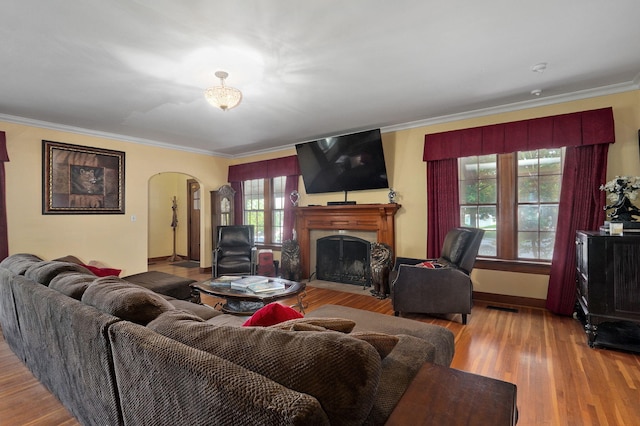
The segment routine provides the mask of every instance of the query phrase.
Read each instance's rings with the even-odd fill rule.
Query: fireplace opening
[[[370,271],[370,250],[371,242],[357,237],[340,235],[333,235],[317,239],[316,245],[316,275],[318,279],[323,280],[342,283],[369,286],[371,282]]]

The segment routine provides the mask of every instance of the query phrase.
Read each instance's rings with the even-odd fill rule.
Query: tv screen
[[[388,188],[388,183],[380,129],[317,140],[296,145],[297,156],[307,194]]]

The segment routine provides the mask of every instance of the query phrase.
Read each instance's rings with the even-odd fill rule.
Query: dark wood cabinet
[[[576,314],[583,320],[590,347],[605,346],[630,350],[640,349],[638,342],[640,330],[640,233],[627,233],[621,236],[614,236],[598,232],[586,231],[576,231],[576,275],[577,293]]]

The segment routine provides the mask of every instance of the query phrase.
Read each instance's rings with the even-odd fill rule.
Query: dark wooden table
[[[261,277],[270,282],[276,282],[284,284],[284,289],[277,290],[260,293],[254,293],[248,290],[241,290],[230,288],[230,282],[213,279],[191,284],[191,287],[196,291],[211,295],[217,297],[226,299],[226,303],[222,307],[222,312],[239,315],[251,315],[257,310],[265,305],[274,301],[292,297],[297,297],[297,303],[291,307],[297,308],[304,314],[305,305],[302,300],[305,294],[306,284],[279,278]]]
[[[398,425],[479,426],[490,426],[515,425],[517,421],[516,394],[516,386],[510,383],[458,370],[427,363],[420,370],[402,397],[385,425]]]

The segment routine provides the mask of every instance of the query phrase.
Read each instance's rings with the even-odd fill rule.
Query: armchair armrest
[[[456,312],[465,313],[470,313],[472,302],[472,282],[469,276],[463,271],[453,266],[434,269],[402,264],[398,268],[397,274],[391,285],[391,293],[394,312],[450,313]]]

